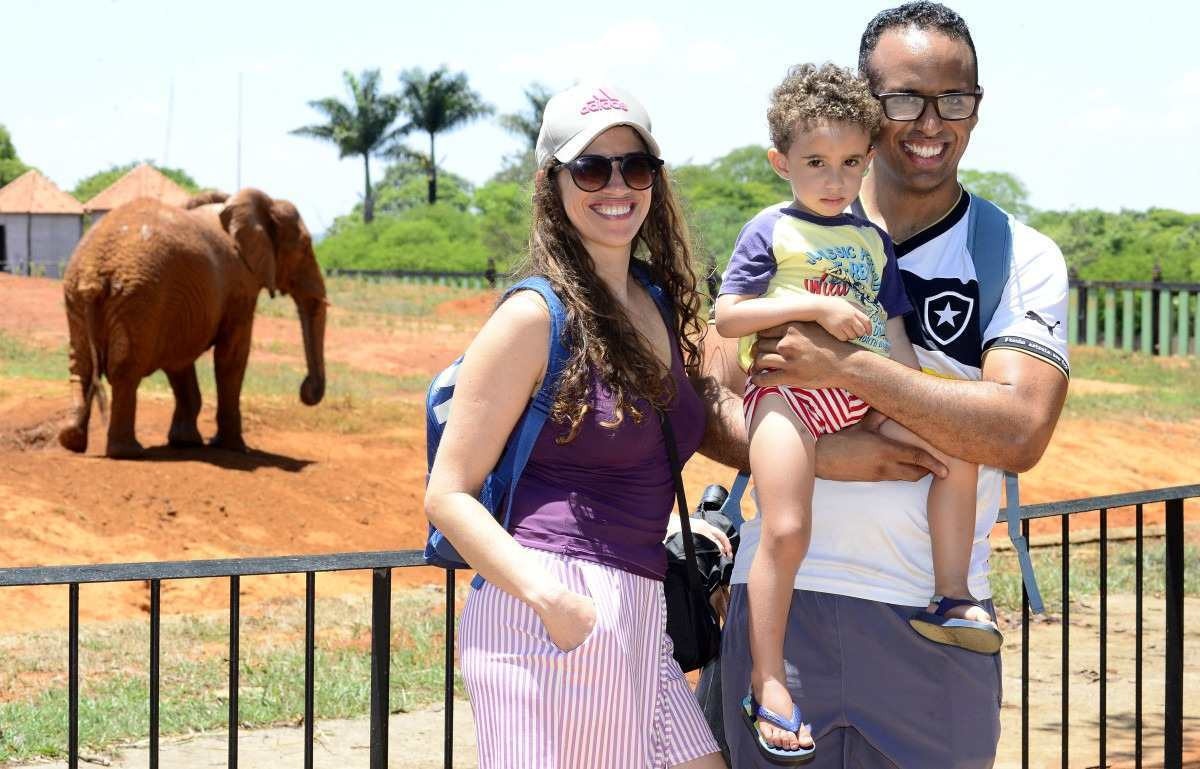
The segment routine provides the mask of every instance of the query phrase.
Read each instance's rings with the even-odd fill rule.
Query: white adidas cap
[[[598,136],[611,127],[625,125],[631,127],[641,136],[651,154],[659,156],[659,147],[651,132],[649,115],[639,102],[626,90],[608,85],[580,84],[567,89],[553,96],[546,105],[535,151],[537,165],[540,169],[551,156],[564,163],[574,160]]]

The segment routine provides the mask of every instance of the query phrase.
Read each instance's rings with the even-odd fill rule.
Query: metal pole
[[[1165,665],[1164,767],[1182,767],[1183,743],[1183,661],[1184,593],[1183,502],[1180,498],[1166,501],[1166,532],[1165,555],[1166,578],[1165,587],[1166,638]]]
[[[445,656],[444,703],[444,769],[452,769],[453,761],[453,737],[454,677],[455,585],[455,569],[448,569],[446,579]]]
[[[386,568],[373,569],[372,614],[372,629],[370,755],[370,769],[387,769],[388,739],[388,725],[390,689],[391,570]]]

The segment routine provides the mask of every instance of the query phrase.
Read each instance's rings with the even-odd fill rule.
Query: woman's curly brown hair
[[[589,409],[593,374],[612,395],[614,405],[613,420],[602,425],[615,429],[628,415],[638,422],[644,415],[635,400],[643,398],[656,408],[666,408],[675,396],[674,381],[598,275],[592,260],[565,211],[553,171],[556,161],[550,160],[534,181],[531,235],[528,254],[517,274],[546,276],[565,306],[568,355],[550,417],[566,429],[556,440],[562,445],[575,439]],[[682,348],[684,369],[689,376],[697,376],[700,368],[700,343],[707,326],[701,318],[701,302],[685,222],[664,167],[653,184],[650,209],[631,246],[633,258],[641,261],[653,282],[662,289],[675,309],[675,333]]]
[[[785,153],[790,149],[796,127],[800,126],[806,129],[821,121],[844,122],[861,126],[872,137],[878,129],[882,118],[882,110],[866,81],[849,70],[827,62],[819,66],[809,63],[798,65],[790,69],[784,80],[773,91],[767,117],[772,141],[778,151]]]

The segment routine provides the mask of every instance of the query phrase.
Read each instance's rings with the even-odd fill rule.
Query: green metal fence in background
[[[1080,344],[1166,356],[1200,355],[1200,284],[1151,282],[1139,283],[1091,281],[1072,281],[1070,289],[1068,319],[1068,342],[1073,345]]]
[[[472,289],[505,289],[515,281],[509,274],[492,271],[449,272],[404,270],[365,270],[332,268],[326,272],[329,277],[354,277],[369,281],[393,280],[407,285],[434,285]]]

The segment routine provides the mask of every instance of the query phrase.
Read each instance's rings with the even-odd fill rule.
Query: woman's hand
[[[564,588],[547,602],[546,606],[537,612],[547,631],[553,644],[561,651],[569,652],[581,645],[594,630],[597,618],[595,605],[592,599]]]
[[[733,558],[732,546],[728,537],[725,532],[700,518],[692,517],[689,520],[691,531],[695,534],[708,539],[716,545],[721,555],[727,558]],[[673,514],[669,519],[665,538],[669,538],[682,530],[678,514]]]

